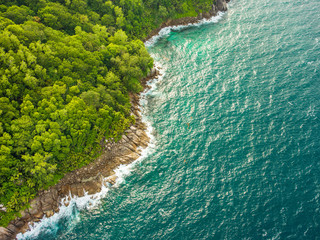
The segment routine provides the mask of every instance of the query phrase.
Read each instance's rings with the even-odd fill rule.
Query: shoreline
[[[140,102],[141,94],[150,87],[146,84],[152,79],[157,79],[160,74],[158,69],[154,67],[146,78],[142,79],[141,82],[143,89],[139,94],[130,94],[131,105],[131,113],[137,121],[127,129],[121,139],[118,143],[101,141],[104,144],[102,154],[95,160],[86,166],[68,173],[55,185],[51,187],[47,190],[41,191],[37,194],[37,197],[30,202],[30,208],[21,212],[21,216],[12,221],[6,228],[0,226],[0,240],[16,239],[17,234],[27,232],[33,224],[41,221],[44,216],[48,218],[59,212],[62,205],[69,206],[70,196],[84,197],[85,192],[89,195],[99,193],[106,184],[115,185],[117,178],[115,170],[121,165],[127,165],[139,159],[143,150],[147,148],[150,142],[150,138],[147,133],[147,126],[142,120],[140,112]],[[186,17],[172,20],[170,19],[165,22],[158,28],[152,31],[144,41],[144,44],[155,36],[157,36],[162,29],[167,27],[180,26],[199,23],[202,20],[217,16],[218,12],[227,10],[226,3],[231,0],[217,0],[216,5],[212,4],[212,9],[207,13],[201,13],[196,17]],[[62,202],[65,199],[69,200]]]
[[[145,43],[152,39],[153,37],[158,35],[162,29],[169,27],[184,26],[200,23],[202,19],[203,20],[206,20],[211,18],[217,16],[219,12],[223,12],[227,11],[227,3],[231,1],[232,0],[216,0],[216,5],[212,4],[211,9],[209,12],[201,13],[198,14],[198,16],[192,17],[185,17],[177,19],[169,19],[165,22],[161,24],[159,28],[155,29],[144,39],[143,38],[144,43]]]
[[[147,125],[142,121],[142,117],[140,113],[140,102],[141,94],[148,88],[147,84],[150,79],[158,78],[159,70],[154,67],[148,76],[141,80],[143,89],[139,94],[130,94],[131,108],[131,113],[135,118],[135,124],[131,125],[124,133],[121,139],[117,142],[109,142],[105,140],[101,141],[104,145],[102,150],[102,154],[95,160],[87,165],[66,174],[56,185],[52,186],[47,190],[40,191],[35,199],[30,202],[30,207],[20,212],[21,216],[10,222],[6,228],[0,227],[0,240],[4,240],[15,239],[19,233],[24,233],[29,230],[33,224],[41,221],[44,217],[49,218],[58,213],[63,205],[68,206],[72,197],[82,197],[86,195],[93,195],[100,192],[103,187],[111,186],[115,184],[118,177],[115,171],[120,165],[128,165],[142,156],[142,151],[147,148],[150,142],[150,138],[147,133]]]

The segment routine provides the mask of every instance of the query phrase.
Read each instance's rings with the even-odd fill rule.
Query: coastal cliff
[[[39,192],[36,198],[31,201],[29,208],[21,212],[21,216],[12,221],[6,228],[0,227],[0,240],[14,239],[18,233],[27,231],[34,222],[39,222],[45,216],[50,217],[59,211],[59,206],[64,198],[71,196],[84,196],[85,192],[92,194],[100,192],[103,184],[114,184],[117,178],[114,171],[120,164],[128,164],[138,159],[141,155],[141,150],[147,147],[150,140],[146,132],[146,125],[142,121],[139,109],[139,94],[130,94],[131,105],[131,113],[135,119],[135,124],[131,125],[122,137],[120,141],[116,142],[106,142],[104,138],[101,142],[103,149],[100,157],[93,162],[86,166],[66,174],[56,185],[51,187],[47,190]],[[177,25],[185,25],[198,22],[200,20],[216,16],[219,11],[227,11],[227,0],[217,0],[210,11],[206,13],[199,13],[197,17],[187,17],[176,19],[170,19],[165,22],[157,29],[153,30],[145,40],[149,39],[153,36],[157,35],[162,28]],[[142,84],[146,89],[146,82],[151,79],[156,78],[160,71],[153,68],[148,77],[142,80]]]

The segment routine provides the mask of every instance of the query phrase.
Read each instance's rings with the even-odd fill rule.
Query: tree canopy
[[[0,0],[0,203],[5,205],[7,212],[0,212],[0,225],[5,226],[21,208],[41,190],[52,184],[67,172],[87,164],[98,152],[101,139],[118,139],[134,120],[130,113],[129,92],[139,92],[142,88],[139,81],[152,69],[153,62],[142,41],[150,32],[166,19],[195,15],[199,12],[209,10],[212,2],[207,0],[112,0],[14,0],[10,1]]]

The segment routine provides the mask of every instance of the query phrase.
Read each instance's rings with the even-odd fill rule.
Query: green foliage
[[[129,92],[139,92],[142,88],[139,80],[146,76],[152,67],[153,62],[142,41],[153,29],[158,27],[163,21],[183,16],[195,16],[198,12],[210,10],[211,0],[116,0],[112,1],[92,0],[16,0],[8,1],[0,0],[0,74],[0,203],[6,205],[7,213],[0,212],[0,225],[5,226],[22,209],[26,207],[30,199],[34,198],[38,191],[55,183],[66,173],[89,163],[99,153],[101,138],[120,140],[121,135],[135,120],[130,114]]]

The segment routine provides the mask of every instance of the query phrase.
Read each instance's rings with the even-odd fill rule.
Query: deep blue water
[[[110,190],[100,204],[88,210],[76,211],[59,221],[44,228],[25,239],[205,239],[320,239],[320,0],[279,0],[275,1],[259,0],[234,0],[229,5],[229,11],[223,15],[219,22],[178,30],[164,36],[147,48],[166,75],[154,85],[154,90],[147,94],[143,113],[154,128],[155,147],[149,156],[134,166],[130,175],[117,187]]]

